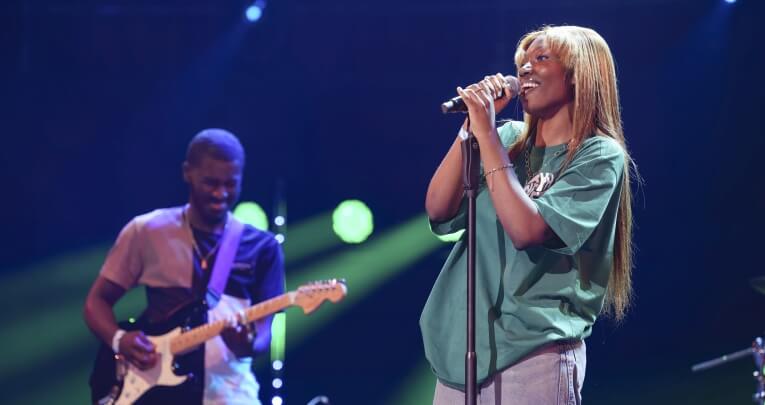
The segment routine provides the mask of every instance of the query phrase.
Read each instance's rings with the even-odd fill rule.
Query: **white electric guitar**
[[[175,356],[190,352],[208,340],[217,336],[230,324],[225,319],[188,329],[181,328],[179,317],[174,316],[171,320],[158,328],[168,330],[167,323],[173,329],[161,335],[147,336],[154,345],[159,359],[153,368],[140,370],[104,345],[96,361],[91,379],[91,392],[94,403],[102,405],[122,405],[135,403],[145,392],[156,386],[176,386],[187,380],[188,376],[175,374]],[[242,323],[250,323],[291,306],[300,306],[306,314],[312,313],[325,299],[335,303],[343,299],[347,292],[347,288],[343,280],[328,280],[303,285],[297,289],[244,309],[238,316]],[[185,316],[187,311],[177,311]]]

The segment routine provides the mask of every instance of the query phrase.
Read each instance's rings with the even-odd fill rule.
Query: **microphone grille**
[[[508,87],[513,94],[514,96],[519,94],[520,90],[520,84],[519,80],[515,77],[510,75],[506,76],[505,75],[505,80],[508,86]]]

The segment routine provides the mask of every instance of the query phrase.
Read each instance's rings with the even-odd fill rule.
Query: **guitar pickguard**
[[[134,323],[122,322],[119,326],[126,330],[143,330],[155,345],[158,356],[157,364],[149,370],[139,370],[125,360],[116,359],[111,349],[105,345],[101,347],[90,378],[92,403],[107,405],[116,404],[139,404],[164,403],[175,398],[188,398],[195,395],[201,395],[201,382],[197,380],[204,377],[204,346],[179,356],[171,356],[169,345],[171,338],[180,334],[183,328],[191,328],[207,322],[207,309],[204,304],[195,302],[176,311],[167,319],[161,322],[149,323],[142,319]],[[190,376],[192,381],[183,384]]]

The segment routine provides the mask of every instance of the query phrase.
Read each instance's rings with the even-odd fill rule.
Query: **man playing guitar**
[[[138,370],[149,370],[162,360],[143,325],[157,325],[174,318],[180,309],[204,298],[225,232],[236,220],[229,212],[239,196],[245,159],[244,150],[235,135],[221,129],[207,129],[196,135],[189,144],[183,168],[183,178],[189,186],[189,202],[184,206],[157,210],[135,217],[121,231],[87,297],[84,309],[85,321],[96,336]],[[194,373],[185,383],[171,387],[156,386],[139,397],[137,404],[161,403],[248,404],[258,403],[258,385],[251,370],[252,357],[269,349],[272,315],[249,324],[232,322],[219,336],[207,341],[202,348],[178,358],[182,371]],[[284,293],[284,261],[281,247],[271,234],[245,224],[233,257],[233,264],[218,301],[203,311],[201,322],[235,318],[244,308]],[[113,311],[114,304],[129,290],[140,285],[145,286],[148,305],[138,322],[140,329],[126,331],[117,324]],[[101,400],[94,391],[94,402]],[[99,377],[94,371],[91,382]]]

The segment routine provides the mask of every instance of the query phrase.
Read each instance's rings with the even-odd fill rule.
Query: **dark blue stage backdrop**
[[[374,212],[375,231],[368,245],[423,215],[424,195],[430,176],[455,136],[461,117],[440,115],[439,103],[453,96],[456,88],[498,71],[514,75],[513,53],[521,34],[548,23],[591,26],[607,39],[616,58],[626,136],[645,183],[635,188],[636,304],[622,326],[601,319],[588,343],[588,363],[584,396],[587,404],[746,404],[754,389],[749,359],[700,374],[690,373],[691,364],[745,347],[765,332],[765,298],[749,287],[749,280],[764,273],[765,189],[761,178],[765,137],[763,23],[762,0],[629,0],[531,1],[471,0],[289,0],[268,2],[259,21],[250,24],[244,17],[247,0],[28,0],[0,5],[3,29],[0,41],[1,187],[0,301],[7,320],[0,327],[0,380],[2,396],[12,403],[84,403],[87,399],[87,370],[96,345],[81,319],[81,305],[109,244],[132,215],[183,202],[187,192],[179,174],[187,142],[202,127],[224,127],[240,136],[249,155],[242,198],[260,203],[272,216],[274,200],[282,194],[288,208],[288,231],[332,210],[342,199],[359,198]],[[428,403],[434,382],[425,365],[418,323],[420,311],[451,245],[443,243],[394,269],[384,267],[398,252],[375,252],[377,264],[336,271],[377,279],[373,288],[350,287],[355,299],[328,309],[302,340],[287,345],[283,387],[278,390],[288,404],[304,404],[317,395],[326,395],[333,404]],[[370,247],[334,246],[288,265],[288,280],[320,263]],[[263,402],[272,403],[269,368],[263,367]],[[513,103],[503,117],[519,118],[520,107]]]

